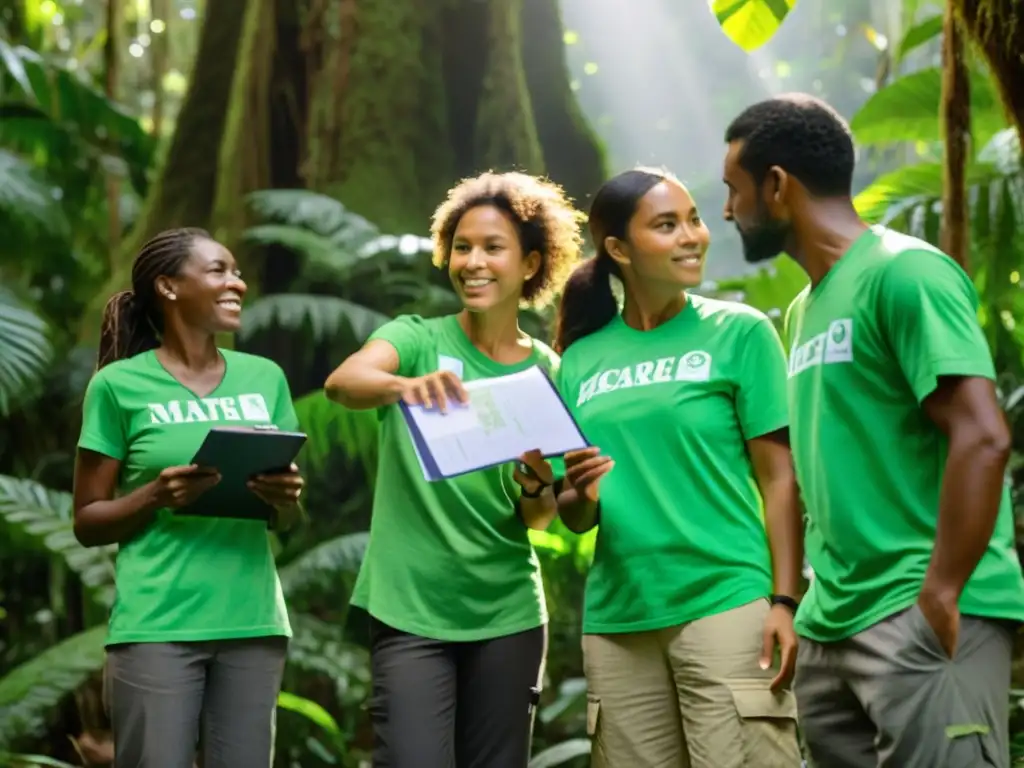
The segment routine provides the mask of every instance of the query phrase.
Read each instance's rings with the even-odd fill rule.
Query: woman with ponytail
[[[104,312],[97,372],[86,389],[74,481],[75,535],[84,546],[117,545],[116,592],[107,639],[106,690],[113,728],[116,768],[192,768],[200,741],[203,768],[269,768],[272,762],[276,704],[291,630],[264,522],[231,517],[231,509],[216,517],[176,515],[176,510],[193,502],[220,480],[215,469],[190,464],[211,426],[251,426],[295,430],[297,422],[283,370],[263,358],[216,347],[215,334],[237,331],[246,288],[231,253],[200,229],[175,229],[159,234],[143,246],[132,267],[132,289],[113,296]],[[294,465],[288,473],[252,479],[252,490],[275,509],[277,521],[294,518],[303,482]]]
[[[743,304],[704,298],[692,292],[701,282],[710,236],[683,184],[666,172],[638,168],[610,179],[595,195],[588,220],[596,256],[573,273],[561,299],[556,346],[562,357],[558,386],[577,421],[595,447],[565,455],[566,487],[559,496],[560,513],[567,526],[579,533],[598,526],[596,552],[586,585],[583,650],[588,687],[588,728],[593,738],[592,765],[599,768],[635,765],[703,768],[793,768],[800,765],[794,697],[788,688],[797,644],[792,623],[800,581],[802,530],[787,434],[786,361],[777,333],[767,316]],[[621,313],[611,279],[621,282],[625,299]]]

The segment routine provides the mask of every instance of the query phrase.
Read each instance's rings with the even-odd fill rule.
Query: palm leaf
[[[888,223],[896,216],[912,208],[941,198],[943,181],[943,165],[936,162],[905,166],[877,178],[855,198],[854,203],[859,214],[865,219],[873,222]],[[997,167],[989,163],[978,162],[970,165],[966,170],[966,184],[971,187],[994,183],[1002,177]]]
[[[25,396],[29,389],[41,379],[51,360],[52,352],[48,337],[48,328],[43,320],[20,304],[11,293],[0,287],[0,416],[6,416],[15,401]]]
[[[364,556],[369,537],[369,532],[357,532],[336,537],[320,544],[305,552],[278,570],[283,592],[287,595],[295,594],[313,585],[322,585],[336,581],[338,573],[354,574],[358,571]]]
[[[31,480],[0,475],[0,521],[39,548],[61,558],[93,593],[99,603],[108,607],[112,602],[114,594],[113,578],[114,574],[113,557],[116,550],[115,546],[84,548],[74,538],[71,494],[50,489]]]
[[[45,729],[47,717],[66,695],[70,694],[93,673],[102,668],[105,657],[104,645],[107,632],[106,626],[99,626],[68,638],[15,668],[0,679],[0,749],[10,748],[15,740],[38,735]]]
[[[368,482],[372,488],[377,463],[379,430],[379,417],[375,410],[352,410],[329,400],[322,391],[316,391],[297,399],[294,404],[301,428],[307,435],[307,441],[304,447],[304,461],[313,472],[324,471],[331,452],[340,448],[349,458],[360,463],[366,471]]]
[[[36,149],[43,149],[49,154],[68,155],[62,151],[69,143],[78,146],[82,154],[90,153],[98,157],[106,155],[123,159],[126,163],[133,185],[140,194],[145,194],[147,185],[146,173],[152,163],[156,146],[156,140],[142,129],[138,121],[75,72],[54,65],[29,48],[5,46],[0,61],[0,74],[6,71],[19,86],[25,106],[37,110],[35,115],[7,116],[0,123],[0,136],[34,143]]]
[[[8,225],[22,226],[27,229],[42,230],[52,235],[61,236],[68,232],[68,223],[54,193],[53,188],[40,179],[32,165],[13,153],[0,148],[0,216]]]
[[[328,238],[312,229],[300,227],[289,224],[263,224],[247,228],[243,234],[244,239],[258,245],[275,245],[283,247],[305,257],[311,261],[322,263],[329,263],[333,261],[338,249]]]
[[[298,228],[307,229],[332,241],[335,246],[345,246],[355,249],[380,236],[379,230],[369,221],[349,210],[339,201],[326,195],[302,189],[269,189],[251,193],[247,198],[250,206],[259,217]]]
[[[314,343],[320,343],[337,337],[340,331],[347,326],[360,343],[374,331],[390,319],[382,313],[335,296],[288,293],[268,295],[259,299],[246,309],[240,334],[243,339],[261,331],[276,327],[294,331],[310,330]]]

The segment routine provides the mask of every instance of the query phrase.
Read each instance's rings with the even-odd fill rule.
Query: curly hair
[[[437,208],[432,218],[431,233],[434,245],[433,263],[439,268],[446,266],[449,260],[455,230],[462,216],[470,209],[481,206],[493,206],[507,213],[515,223],[524,256],[534,251],[540,253],[541,265],[537,272],[523,286],[522,305],[538,308],[546,306],[561,289],[580,258],[582,244],[581,225],[586,216],[576,210],[560,186],[548,180],[516,172],[499,173],[487,172],[476,177],[465,179],[449,190],[446,200]]]
[[[801,182],[811,194],[823,197],[850,196],[855,163],[854,143],[848,125],[835,109],[822,100],[807,94],[793,93],[782,95],[759,102],[747,108],[731,122],[725,133],[725,142],[744,141],[738,161],[758,184],[762,183],[771,166],[779,166]]]

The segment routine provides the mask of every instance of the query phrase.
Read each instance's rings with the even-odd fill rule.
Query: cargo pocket
[[[995,768],[998,764],[993,755],[995,751],[990,751],[988,742],[991,738],[989,726],[964,724],[959,726],[947,726],[945,734],[947,739],[944,765],[948,768]]]
[[[588,737],[592,739],[596,737],[600,712],[600,698],[589,693],[587,699],[586,724],[586,732]]]
[[[796,729],[797,711],[795,695],[789,690],[774,693],[765,687],[764,680],[758,680],[746,685],[742,683],[730,685],[737,712],[742,722],[741,726],[744,748],[745,766],[760,768],[799,768],[802,760]]]

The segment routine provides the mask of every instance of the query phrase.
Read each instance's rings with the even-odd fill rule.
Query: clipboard
[[[222,479],[218,484],[204,493],[191,504],[176,510],[177,515],[260,520],[269,523],[275,510],[247,487],[248,480],[255,475],[286,472],[307,440],[305,433],[254,427],[213,427],[209,432],[191,462],[203,467],[214,467],[221,473]]]

